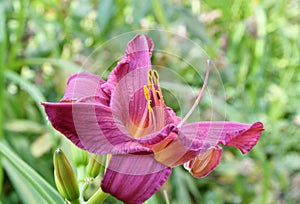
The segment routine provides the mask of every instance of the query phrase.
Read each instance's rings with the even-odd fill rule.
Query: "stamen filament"
[[[186,121],[191,115],[192,114],[199,103],[203,95],[203,93],[207,84],[208,80],[208,78],[210,70],[210,61],[208,58],[207,62],[207,66],[206,73],[203,85],[197,98],[193,105],[189,111],[183,119],[177,126],[178,128],[182,126],[185,121],[186,123]]]

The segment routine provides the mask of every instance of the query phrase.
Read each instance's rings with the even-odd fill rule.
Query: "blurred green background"
[[[88,67],[87,59],[92,52],[107,41],[124,33],[139,30],[156,29],[169,31],[192,40],[202,46],[214,62],[220,74],[226,95],[222,107],[226,102],[226,119],[247,123],[262,121],[265,125],[265,130],[257,146],[248,155],[243,155],[235,149],[225,147],[222,162],[213,173],[202,179],[195,179],[181,167],[177,167],[165,185],[147,203],[165,203],[163,191],[167,192],[170,203],[300,203],[300,71],[300,0],[281,0],[250,1],[236,0],[221,1],[215,0],[204,1],[192,0],[159,0],[147,1],[131,0],[127,1],[117,0],[48,0],[44,1],[34,0],[0,0],[0,131],[0,152],[2,164],[1,172],[1,203],[54,203],[60,201],[54,185],[52,155],[58,146],[68,153],[71,145],[50,126],[40,105],[40,101],[57,101],[62,97],[68,77],[82,66]],[[199,78],[193,76],[191,68],[185,64],[166,64],[164,56],[154,53],[153,64],[171,67],[175,65],[177,73],[192,87],[200,89]],[[125,41],[117,53],[107,52],[106,58],[120,58],[124,49]],[[90,62],[107,68],[103,57]],[[113,198],[109,197],[104,203],[119,203]],[[174,92],[165,95],[166,101],[171,100]],[[178,104],[169,103],[174,109],[179,111]],[[178,40],[174,46],[182,46]],[[186,94],[193,99],[196,95]]]

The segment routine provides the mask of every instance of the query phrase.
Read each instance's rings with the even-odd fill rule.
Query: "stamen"
[[[144,85],[143,89],[145,98],[147,102],[147,107],[145,107],[143,115],[137,127],[136,126],[132,132],[133,136],[136,138],[149,131],[153,132],[163,128],[164,124],[164,107],[163,96],[162,96],[160,88],[158,84],[159,76],[157,72],[157,71],[150,69],[148,71],[148,85]],[[144,125],[146,120],[147,120],[147,128],[145,129]]]
[[[152,69],[149,69],[148,72],[148,85],[149,87],[153,84],[152,79]]]
[[[156,95],[159,101],[161,98],[161,96],[160,91],[156,90]]]
[[[152,70],[152,76],[153,80],[156,85],[159,85],[159,75],[157,71],[156,70]]]
[[[144,92],[145,98],[147,101],[150,100],[150,94],[149,90],[145,84],[144,86]]]
[[[152,112],[151,101],[152,100],[148,100],[147,103],[148,108],[149,112]]]
[[[208,58],[207,62],[207,66],[206,73],[203,85],[197,98],[193,105],[187,114],[183,119],[177,126],[178,128],[182,126],[185,121],[186,123],[186,121],[191,115],[199,103],[202,97],[203,93],[208,81],[208,78],[210,70],[210,61]]]
[[[147,101],[148,110],[151,111],[152,111],[151,103],[150,94],[149,90],[145,84],[144,87],[144,92],[145,98]]]

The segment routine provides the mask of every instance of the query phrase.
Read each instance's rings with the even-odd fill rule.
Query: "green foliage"
[[[197,71],[204,56],[199,56],[192,48],[196,47],[192,42],[200,45],[215,62],[217,73],[211,75],[209,87],[211,95],[204,97],[200,107],[200,120],[210,120],[210,111],[215,111],[214,119],[224,119],[249,123],[261,120],[265,125],[265,130],[258,145],[248,155],[242,155],[232,148],[225,148],[222,161],[215,171],[202,180],[193,179],[182,167],[177,167],[168,181],[147,203],[165,203],[164,195],[166,192],[171,203],[299,203],[300,163],[299,159],[300,111],[300,40],[300,5],[298,0],[277,1],[273,0],[257,1],[232,0],[228,1],[206,0],[179,1],[171,0],[138,1],[80,0],[72,1],[52,0],[46,1],[32,0],[0,1],[0,137],[4,142],[0,142],[1,162],[5,172],[1,183],[2,174],[0,170],[1,201],[5,203],[63,203],[54,187],[52,154],[59,145],[69,149],[69,143],[48,124],[40,103],[42,101],[57,101],[62,97],[68,76],[78,70],[85,69],[100,74],[105,78],[121,56],[127,41],[137,32],[127,35],[122,34],[137,30],[150,33],[156,44],[153,61],[159,69],[167,103],[184,115],[193,102],[202,81]],[[171,33],[166,37],[154,32],[155,29],[160,30],[165,29],[193,41],[178,38],[170,43]],[[163,67],[172,68],[178,80],[168,80],[168,74]],[[108,41],[117,36],[123,41],[107,48]],[[85,192],[91,196],[99,184],[99,180],[94,181],[98,184]],[[110,197],[103,203],[119,203],[115,198]],[[78,167],[77,178],[84,179]],[[177,56],[159,51],[169,51]],[[191,119],[199,117],[196,113]],[[79,184],[84,188],[84,181]]]

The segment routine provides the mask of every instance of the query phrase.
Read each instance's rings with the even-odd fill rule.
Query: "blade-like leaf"
[[[27,80],[23,78],[19,75],[16,73],[12,71],[7,71],[6,73],[6,77],[11,81],[19,85],[30,94],[33,99],[36,103],[41,113],[44,117],[43,117],[45,120],[45,124],[47,123],[46,118],[46,116],[42,106],[41,107],[40,102],[45,101],[47,101],[46,100],[38,88],[31,83]]]
[[[5,161],[4,164],[5,164],[9,163],[10,167],[15,169],[16,172],[22,177],[23,177],[27,184],[27,185],[31,185],[36,191],[47,203],[51,203],[56,204],[63,203],[63,200],[56,190],[49,184],[35,171],[22,160],[7,146],[2,142],[0,142],[0,153]],[[5,169],[8,166],[4,166]],[[6,169],[7,172],[10,169]]]
[[[158,22],[162,24],[166,29],[168,25],[167,19],[165,15],[164,9],[163,6],[163,2],[162,4],[161,0],[154,0],[152,1],[153,5],[153,11],[155,16],[158,20]]]
[[[1,111],[0,118],[0,139],[4,138],[3,137],[3,124],[4,118],[2,112],[3,114],[4,106],[4,97],[5,77],[5,69],[6,49],[6,28],[5,23],[6,19],[5,10],[3,4],[5,3],[0,2],[0,113]],[[0,192],[2,192],[3,176],[3,170],[1,166],[0,168]]]
[[[9,178],[23,203],[34,204],[44,203],[45,201],[42,197],[36,190],[33,186],[28,183],[28,182],[16,168],[9,162],[5,159],[3,159],[3,165]]]
[[[102,35],[106,33],[109,29],[111,25],[111,20],[113,19],[115,12],[116,14],[116,9],[117,9],[115,4],[114,1],[108,0],[103,0],[99,3],[97,17],[97,22],[100,29],[100,31],[102,34]]]

